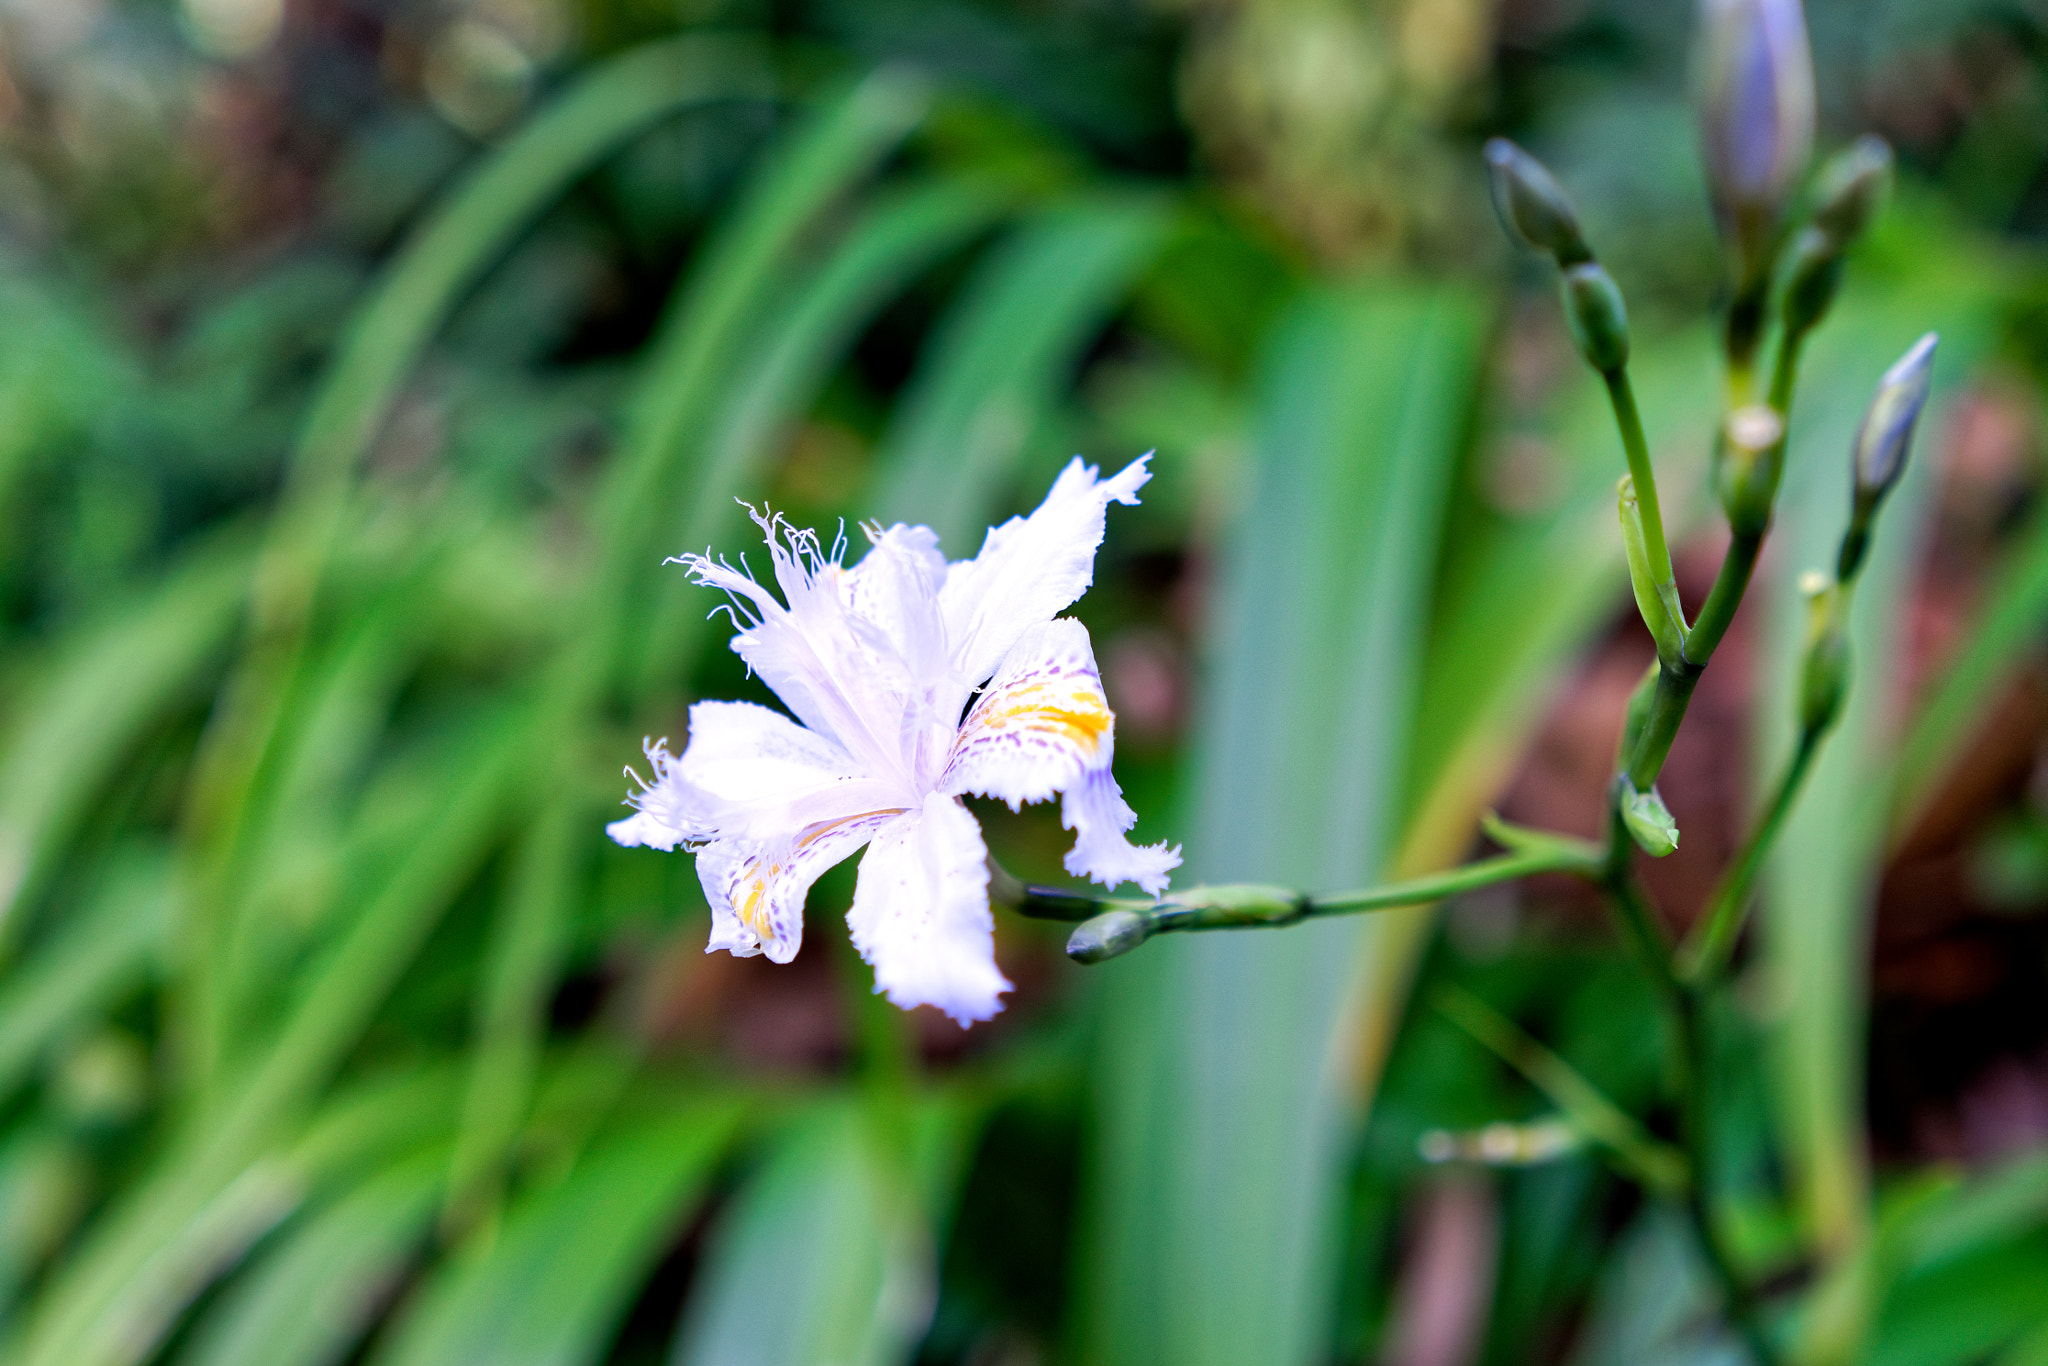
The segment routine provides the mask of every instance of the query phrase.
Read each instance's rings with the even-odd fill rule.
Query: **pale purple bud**
[[[1938,335],[1930,331],[1918,340],[1882,377],[1857,433],[1854,446],[1854,484],[1858,504],[1875,504],[1900,478],[1918,419],[1927,399]]]
[[[1815,121],[1814,76],[1800,0],[1702,0],[1698,60],[1701,133],[1711,191],[1718,207],[1751,250],[1770,231],[1793,185],[1802,177],[1811,153]]]

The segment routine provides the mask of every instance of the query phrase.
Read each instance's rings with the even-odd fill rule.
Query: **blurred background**
[[[1537,264],[1508,250],[1487,206],[1478,145],[1496,132],[1523,140],[1566,180],[1633,311],[1638,378],[1695,602],[1719,558],[1703,470],[1720,388],[1711,317],[1724,285],[1686,98],[1692,12],[1675,0],[0,0],[0,1362],[63,1365],[600,1364],[1698,1363],[1735,1361],[1683,1226],[1588,1154],[1537,1093],[1432,1007],[1455,984],[1511,1016],[1656,1127],[1666,1125],[1657,1004],[1588,897],[1542,881],[1351,923],[1164,941],[1096,970],[1063,959],[1063,926],[997,917],[1009,1008],[973,1031],[880,1004],[840,930],[852,865],[819,882],[796,963],[711,956],[692,861],[604,841],[644,734],[681,739],[692,698],[766,698],[666,554],[752,542],[737,496],[822,527],[868,515],[929,522],[959,559],[1078,452],[1110,469],[1157,448],[1144,506],[1115,510],[1087,599],[1140,838],[1184,842],[1183,877],[1343,887],[1469,857],[1481,810],[1593,836],[1625,699],[1653,652],[1630,606],[1611,507],[1619,447]],[[1849,434],[1879,372],[1925,328],[1945,333],[1935,406],[1859,603],[1857,696],[1777,861],[1727,1021],[1718,1182],[1741,1250],[1789,1304],[1846,1248],[1869,1254],[1861,1360],[2048,1362],[2048,535],[2041,425],[2048,356],[2048,8],[2028,0],[1811,0],[1824,150],[1875,130],[1899,151],[1900,187],[1811,355],[1776,542],[1663,781],[1684,846],[1647,872],[1675,930],[1695,915],[1789,738],[1800,570],[1822,560],[1847,515]],[[1053,809],[978,812],[1008,867],[1056,883],[1065,840]]]

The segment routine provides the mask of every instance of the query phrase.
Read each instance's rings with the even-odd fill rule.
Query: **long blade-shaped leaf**
[[[916,379],[883,446],[883,484],[876,504],[884,519],[913,518],[939,530],[942,544],[960,556],[973,552],[990,503],[1002,493],[1001,480],[1044,406],[1067,380],[1081,348],[1091,339],[1162,243],[1168,221],[1163,203],[1151,199],[1121,196],[1063,204],[1022,225],[985,260],[933,337]]]
[[[901,1154],[881,1147],[867,1117],[852,1104],[832,1103],[798,1123],[739,1197],[717,1233],[673,1354],[673,1366],[775,1366],[798,1362],[877,1366],[902,1360],[922,1329],[930,1307],[929,1237],[918,1225]],[[763,1296],[762,1287],[773,1284],[774,1296]]]
[[[795,287],[788,304],[765,325],[766,334],[742,369],[717,418],[701,460],[689,474],[675,549],[702,549],[739,517],[733,497],[748,496],[784,427],[809,408],[863,325],[916,274],[981,230],[1010,204],[1015,195],[995,184],[951,181],[906,188],[870,204],[823,264]],[[701,644],[707,613],[692,594],[671,592],[649,628],[642,672],[651,687],[686,674],[690,652]]]
[[[1187,878],[1252,879],[1330,888],[1370,879],[1398,833],[1407,734],[1442,503],[1473,380],[1481,311],[1460,294],[1386,286],[1312,298],[1282,325],[1268,357],[1251,495],[1230,543],[1215,626]],[[1084,1270],[1080,1358],[1091,1363],[1302,1363],[1319,1357],[1331,1299],[1330,1221],[1341,1127],[1348,1116],[1342,1022],[1358,978],[1361,926],[1330,923],[1277,933],[1222,936],[1154,945],[1107,973],[1101,1145],[1096,1158],[1096,1241]]]
[[[202,551],[139,600],[126,605],[61,645],[0,738],[0,916],[10,938],[15,927],[14,907],[41,885],[88,803],[146,731],[171,707],[190,701],[203,672],[217,663],[237,616],[250,560],[250,546],[239,540]]]
[[[741,1110],[732,1102],[710,1102],[676,1109],[657,1119],[635,1122],[597,1140],[564,1178],[516,1203],[488,1247],[445,1265],[377,1358],[381,1366],[575,1366],[595,1360],[664,1238],[684,1222],[731,1136]]]
[[[768,163],[679,290],[657,332],[631,411],[622,450],[612,471],[602,512],[607,562],[599,581],[609,638],[602,647],[605,657],[624,656],[629,675],[645,681],[658,660],[630,628],[647,614],[646,597],[662,582],[652,573],[678,547],[668,539],[698,521],[700,500],[728,500],[734,492],[706,486],[696,444],[709,439],[713,413],[761,322],[793,270],[793,255],[823,214],[887,156],[915,126],[927,108],[923,85],[900,71],[876,72],[814,113]]]
[[[341,1359],[361,1337],[402,1261],[427,1233],[446,1170],[446,1153],[432,1152],[412,1158],[363,1183],[290,1230],[283,1243],[232,1289],[208,1315],[180,1366],[327,1366]]]

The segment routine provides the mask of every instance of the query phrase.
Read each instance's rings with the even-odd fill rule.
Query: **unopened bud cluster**
[[[1566,317],[1574,342],[1589,364],[1603,375],[1615,375],[1628,362],[1629,342],[1626,308],[1620,290],[1587,246],[1574,204],[1549,171],[1531,155],[1505,138],[1489,140],[1485,150],[1495,208],[1510,235],[1525,245],[1551,255],[1562,272],[1561,288]]]

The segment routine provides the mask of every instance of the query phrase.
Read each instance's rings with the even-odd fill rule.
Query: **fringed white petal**
[[[1125,835],[1137,820],[1107,767],[1091,770],[1063,794],[1062,823],[1076,832],[1076,845],[1064,859],[1064,867],[1071,874],[1092,879],[1111,889],[1126,881],[1136,883],[1152,896],[1161,896],[1167,888],[1171,871],[1182,863],[1180,845],[1169,847],[1163,842],[1144,846],[1133,845]]]
[[[772,709],[740,702],[703,702],[691,707],[689,740],[681,757],[670,755],[663,740],[644,745],[652,774],[629,799],[637,814],[607,826],[609,835],[623,845],[672,849],[679,843],[701,843],[716,839],[787,831],[849,812],[902,804],[909,799],[901,785],[877,783],[865,776],[862,766],[834,742],[805,729]]]
[[[1020,637],[962,724],[941,787],[949,793],[978,793],[1007,801],[1013,808],[1064,793],[1063,822],[1076,832],[1076,846],[1064,861],[1068,871],[1113,887],[1130,880],[1156,896],[1165,890],[1170,870],[1180,864],[1178,847],[1131,845],[1125,834],[1136,821],[1113,778],[1114,724],[1085,627],[1068,617],[1035,626]]]
[[[1043,504],[1031,514],[990,529],[975,559],[950,565],[940,597],[955,671],[975,685],[990,677],[1019,637],[1029,628],[1049,620],[1079,598],[1092,583],[1095,552],[1104,536],[1108,503],[1137,504],[1137,491],[1149,480],[1148,453],[1109,479],[1098,479],[1098,469],[1075,457],[1058,477]]]
[[[848,922],[856,948],[875,969],[877,990],[901,1008],[932,1004],[964,1026],[1000,1012],[1000,993],[1012,989],[995,964],[992,919],[987,899],[986,850],[976,821],[956,799],[933,793],[918,811],[905,814],[879,829],[862,861]]]
[[[766,842],[733,837],[712,842],[697,854],[697,871],[713,917],[707,952],[723,949],[741,957],[765,953],[773,962],[786,963],[795,956],[801,944],[805,898],[811,886],[824,871],[854,853],[878,831],[903,816],[900,808],[860,813],[817,822]]]
[[[1004,800],[1015,810],[1022,804],[1047,800],[1074,783],[1092,766],[1108,767],[1113,751],[1114,719],[1106,702],[1086,627],[1072,618],[1062,618],[1032,626],[1020,637],[961,724],[940,786],[950,794],[974,793]]]

